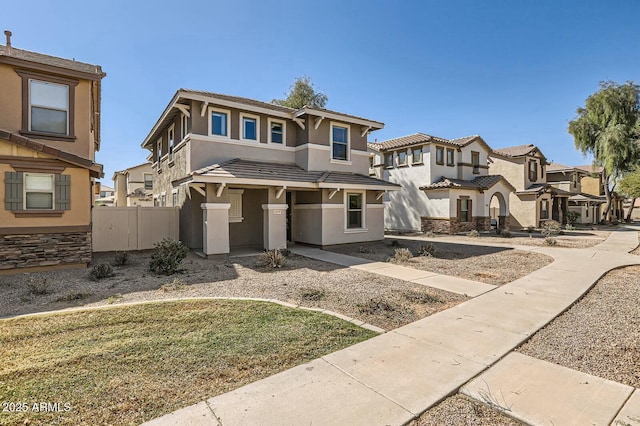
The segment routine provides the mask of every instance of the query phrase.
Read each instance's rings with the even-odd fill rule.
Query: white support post
[[[267,250],[286,248],[286,211],[288,208],[288,204],[263,204],[262,206],[264,213],[263,231],[264,247]]]

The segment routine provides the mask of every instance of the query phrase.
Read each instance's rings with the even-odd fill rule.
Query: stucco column
[[[230,203],[202,203],[201,206],[203,210],[203,251],[205,255],[226,254],[230,253],[229,240],[229,215]]]
[[[262,207],[264,212],[263,215],[264,219],[263,224],[263,232],[264,248],[268,250],[286,248],[286,211],[289,205],[285,204],[263,204]]]

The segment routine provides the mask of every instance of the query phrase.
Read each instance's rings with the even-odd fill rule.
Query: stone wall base
[[[487,231],[491,230],[491,218],[489,217],[475,217],[476,225],[476,230],[479,231]]]
[[[480,218],[472,218],[472,222],[459,222],[458,218],[442,219],[433,219],[426,217],[421,217],[422,232],[429,232],[448,234],[453,234],[467,232],[474,230],[486,230],[490,229],[490,218],[478,217]]]
[[[66,233],[50,233],[7,235],[0,235],[0,270],[3,274],[24,272],[32,270],[60,269],[66,267],[77,267],[81,265],[86,265],[91,262],[92,250],[91,232],[70,232]]]

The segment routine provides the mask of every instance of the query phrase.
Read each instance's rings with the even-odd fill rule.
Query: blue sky
[[[297,76],[310,76],[318,90],[329,96],[327,108],[384,122],[386,128],[369,136],[380,141],[421,131],[450,139],[479,133],[493,148],[530,143],[537,144],[550,160],[575,165],[590,162],[573,148],[573,138],[565,131],[576,110],[603,80],[640,82],[640,2],[633,0],[594,1],[590,0],[492,0],[392,1],[328,0],[320,2],[278,1],[113,1],[104,2],[31,0],[4,2],[0,16],[1,29],[11,29],[14,47],[101,65],[108,75],[103,81],[102,116],[102,145],[96,159],[105,166],[105,183],[109,184],[114,171],[143,162],[148,153],[139,146],[177,89],[182,87],[224,93],[267,101],[284,96]]]

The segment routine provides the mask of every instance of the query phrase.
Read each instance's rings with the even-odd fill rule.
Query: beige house
[[[540,227],[544,221],[552,219],[562,222],[566,222],[566,213],[568,209],[568,199],[571,194],[564,190],[553,187],[547,183],[546,173],[547,160],[540,150],[533,144],[524,145],[495,149],[489,156],[489,169],[492,174],[499,174],[505,177],[516,190],[510,194],[511,227],[515,228],[534,227]]]
[[[6,45],[0,45],[0,180],[0,198],[3,202],[0,212],[0,273],[11,273],[68,267],[84,267],[91,261],[91,212],[93,200],[93,180],[102,176],[102,166],[95,163],[95,152],[99,149],[100,135],[100,107],[101,79],[106,76],[98,66],[14,48],[11,44],[11,32],[5,31]]]
[[[324,109],[308,107],[293,109],[250,99],[207,92],[179,89],[143,142],[142,147],[151,151],[153,178],[153,197],[162,205],[180,207],[180,238],[186,245],[207,255],[225,254],[238,247],[285,248],[288,241],[312,244],[321,246],[383,239],[384,233],[382,197],[385,191],[398,189],[396,185],[368,176],[367,134],[385,126],[380,122]]]
[[[587,196],[602,200],[602,204],[600,204],[598,219],[593,223],[598,223],[602,218],[606,207],[605,184],[601,166],[584,165],[574,167],[584,172],[580,180],[582,193]],[[614,191],[612,194],[612,217],[620,220],[624,219],[624,197]]]
[[[155,206],[166,206],[166,200],[153,199],[153,172],[151,163],[144,163],[114,173],[113,177],[115,193],[115,206],[122,207],[143,206],[141,207]]]
[[[546,166],[547,178],[547,182],[555,188],[568,192],[570,195],[568,199],[568,210],[577,213],[578,217],[576,223],[581,224],[591,224],[596,223],[601,219],[599,214],[602,204],[606,201],[603,196],[595,195],[583,191],[582,182],[589,182],[589,173],[581,167],[576,167],[568,166],[558,163],[551,162]]]
[[[479,135],[450,140],[421,133],[411,135],[369,145],[370,157],[370,175],[401,185],[401,190],[387,194],[385,198],[385,228],[392,231],[430,231],[444,233],[454,233],[475,230],[489,230],[493,224],[501,229],[509,228],[509,194],[515,189],[501,175],[488,175],[488,157],[492,150]],[[489,208],[493,202],[494,210]]]
[[[114,188],[104,185],[100,182],[94,182],[94,206],[115,206],[115,192]]]

